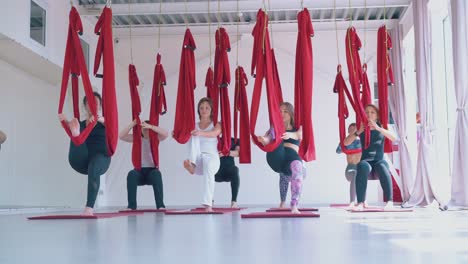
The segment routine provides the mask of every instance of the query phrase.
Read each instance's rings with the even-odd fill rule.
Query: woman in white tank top
[[[137,186],[152,185],[154,194],[157,209],[165,208],[165,205],[163,201],[163,186],[162,175],[159,169],[154,162],[151,150],[151,144],[149,138],[149,129],[158,134],[159,141],[164,141],[168,136],[168,132],[164,129],[158,126],[151,125],[149,121],[145,121],[138,125],[136,119],[120,132],[119,137],[122,140],[129,143],[133,143],[133,134],[130,133],[134,126],[140,125],[142,129],[141,162],[141,170],[134,169],[128,172],[127,179],[127,194],[128,204],[127,209],[133,210],[137,209]]]
[[[215,185],[215,173],[219,170],[220,164],[219,156],[217,148],[217,138],[221,133],[221,127],[219,123],[214,125],[212,121],[212,100],[205,97],[200,100],[198,104],[198,111],[200,122],[197,123],[196,128],[191,134],[193,134],[189,142],[189,158],[185,160],[183,164],[185,169],[191,174],[201,175],[203,177],[204,185],[204,193],[202,203],[206,211],[211,212]]]

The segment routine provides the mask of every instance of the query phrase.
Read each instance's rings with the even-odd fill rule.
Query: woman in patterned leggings
[[[284,203],[289,182],[291,182],[291,212],[299,214],[298,205],[302,189],[302,185],[305,175],[302,161],[298,154],[300,141],[302,138],[302,130],[300,127],[297,131],[294,127],[294,107],[289,102],[283,102],[280,107],[282,116],[286,131],[281,137],[284,141],[272,152],[267,152],[267,162],[272,169],[280,174],[280,188],[281,202],[280,207],[284,207]],[[264,136],[259,136],[258,139],[263,145],[269,144],[275,137],[274,130],[270,129]]]

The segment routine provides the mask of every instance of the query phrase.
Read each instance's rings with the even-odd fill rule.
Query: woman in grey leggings
[[[355,181],[357,173],[357,165],[361,158],[361,152],[357,152],[359,153],[346,154],[347,162],[347,166],[345,170],[345,176],[349,183],[350,181],[350,202],[349,206],[354,207],[356,200],[356,188]],[[361,143],[359,138],[356,138],[350,145],[346,146],[348,150],[357,150],[361,149]],[[348,136],[352,135],[356,132],[357,128],[355,123],[353,123],[348,126]],[[336,150],[336,153],[339,154],[343,153],[340,144],[339,144]]]

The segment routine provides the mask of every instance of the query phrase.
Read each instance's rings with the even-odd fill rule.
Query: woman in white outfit
[[[204,185],[204,192],[202,204],[207,212],[211,212],[215,185],[215,175],[219,169],[220,165],[220,161],[217,146],[218,141],[217,138],[221,133],[221,127],[219,123],[214,126],[212,119],[212,100],[205,97],[200,100],[198,104],[198,112],[200,121],[196,124],[196,129],[191,132],[192,136],[189,142],[189,158],[185,160],[183,164],[185,169],[190,173],[200,175],[203,177]]]

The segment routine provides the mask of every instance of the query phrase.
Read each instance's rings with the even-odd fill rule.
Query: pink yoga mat
[[[197,210],[192,211],[193,209],[192,210],[184,211],[166,211],[165,214],[168,215],[204,215],[219,214],[223,214],[225,213],[221,211],[205,212],[207,211]]]
[[[271,209],[267,209],[266,212],[288,212],[292,210],[289,208],[269,208]],[[318,209],[316,208],[299,208],[299,211],[302,212],[307,212],[318,211]]]
[[[330,207],[337,208],[348,207],[349,206],[349,202],[348,204],[330,204]]]
[[[315,213],[309,213],[293,214],[289,212],[257,212],[255,213],[243,214],[242,213],[241,218],[311,218],[320,217],[320,215]]]
[[[46,216],[40,216],[32,217],[28,217],[29,220],[51,220],[70,219],[90,219],[107,218],[111,218],[108,216],[99,216],[95,215],[93,216],[75,215],[48,215]]]
[[[226,208],[216,207],[211,208],[215,211],[226,212],[234,212],[239,211],[247,208]],[[198,208],[191,209],[191,211],[202,211],[206,209],[202,207],[198,207]]]
[[[134,213],[132,212],[139,213],[163,213],[172,209],[137,209],[135,210],[121,210],[118,212],[123,213]]]
[[[137,215],[141,213],[132,213],[134,212],[129,213],[125,212],[126,213],[114,212],[112,213],[96,213],[92,216],[78,215],[68,214],[70,215],[46,215],[42,216],[28,217],[29,220],[55,220],[74,219],[90,219],[109,218],[122,216]]]
[[[365,208],[362,210],[348,209],[347,211],[354,213],[364,213],[381,212],[413,212],[413,210],[411,209],[391,209],[385,210],[382,208],[373,207],[369,208]]]

